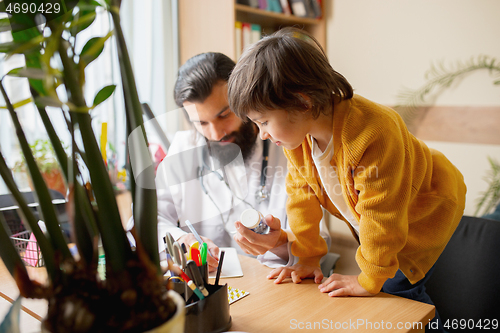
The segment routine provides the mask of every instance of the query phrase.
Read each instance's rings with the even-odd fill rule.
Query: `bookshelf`
[[[258,24],[262,27],[262,35],[266,35],[286,26],[295,26],[303,29],[313,34],[323,47],[326,48],[326,26],[324,18],[320,19],[306,18],[268,11],[243,5],[237,4],[235,0],[181,0],[179,4],[179,28],[180,60],[181,64],[191,57],[199,53],[212,51],[224,53],[236,61],[235,25],[236,21]]]

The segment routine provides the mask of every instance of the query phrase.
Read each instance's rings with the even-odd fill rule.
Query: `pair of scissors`
[[[186,257],[183,250],[182,246],[176,241],[174,239],[171,234],[167,231],[165,238],[164,236],[164,241],[167,247],[167,250],[172,257],[175,264],[179,265],[182,271],[186,271],[187,263]],[[187,285],[188,281],[185,281],[184,288],[184,298],[187,303],[188,296]]]
[[[186,269],[186,263],[187,261],[183,250],[181,246],[178,242],[174,240],[171,234],[167,232],[165,239],[165,242],[167,246],[167,249],[176,264],[180,266],[183,271]]]

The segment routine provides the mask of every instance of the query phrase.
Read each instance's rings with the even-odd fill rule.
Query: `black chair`
[[[476,326],[480,324],[484,329],[487,324],[492,331],[495,319],[497,328],[500,320],[500,221],[464,216],[447,246],[436,263],[434,272],[426,285],[427,292],[435,304],[443,323],[450,325],[444,328],[450,332],[466,329],[472,331],[484,331]]]

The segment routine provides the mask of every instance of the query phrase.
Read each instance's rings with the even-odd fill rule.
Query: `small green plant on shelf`
[[[37,164],[48,187],[61,193],[66,195],[66,184],[57,160],[55,151],[49,139],[38,139],[32,144],[30,144],[30,148]],[[26,179],[29,183],[28,171],[24,157],[22,156],[13,166],[12,171],[19,177],[15,177],[22,180]],[[64,147],[64,143],[61,143],[66,151],[69,147]]]

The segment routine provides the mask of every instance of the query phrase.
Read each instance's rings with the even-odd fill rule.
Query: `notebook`
[[[220,278],[225,278],[242,277],[243,273],[239,259],[235,248],[227,247],[221,247],[220,250],[225,252],[222,266]],[[209,273],[210,278],[216,278],[216,271]]]

